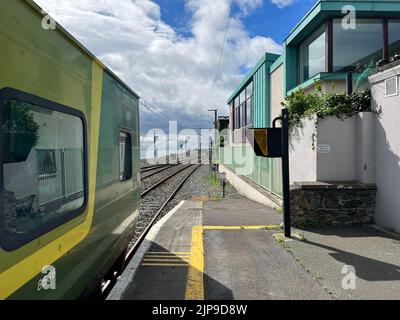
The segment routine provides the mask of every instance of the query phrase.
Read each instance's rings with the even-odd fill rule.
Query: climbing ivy
[[[335,116],[343,120],[361,112],[367,112],[371,111],[371,93],[370,89],[365,90],[360,92],[356,92],[351,95],[336,93],[324,93],[321,86],[317,86],[315,92],[306,92],[302,89],[300,89],[288,96],[282,106],[287,107],[290,114],[289,121],[291,129],[301,126],[301,120],[304,118],[316,118],[316,122],[328,116]]]

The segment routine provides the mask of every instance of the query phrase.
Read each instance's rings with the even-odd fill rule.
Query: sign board
[[[269,158],[282,158],[282,128],[266,128],[264,129],[249,129],[246,131],[246,135],[249,142],[253,148],[256,155],[259,156]]]
[[[331,146],[327,144],[319,144],[318,147],[318,153],[321,154],[330,154],[331,152]]]
[[[289,112],[287,108],[283,108],[282,111],[281,116],[274,119],[272,123],[273,128],[251,129],[246,130],[246,136],[254,151],[257,156],[269,158],[281,158],[282,162],[282,188],[283,200],[284,222],[284,233],[285,237],[290,238],[291,236],[291,225],[290,202],[290,182],[289,159]],[[282,128],[276,128],[276,122],[281,120]]]

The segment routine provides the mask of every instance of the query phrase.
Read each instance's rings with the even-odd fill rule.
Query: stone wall
[[[346,183],[333,183],[310,182],[306,183],[295,183],[291,188],[291,205],[292,225],[298,227],[320,227],[334,225],[368,224],[374,222],[376,186],[372,184]]]

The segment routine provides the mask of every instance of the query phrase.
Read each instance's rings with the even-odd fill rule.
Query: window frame
[[[253,94],[254,83],[252,78],[251,81],[248,82],[244,90],[246,91],[246,100],[244,105],[245,107],[245,128],[250,128],[253,124]],[[251,92],[249,96],[248,94],[249,90],[248,89],[251,84]],[[250,120],[248,124],[248,119]]]
[[[25,235],[18,239],[11,240],[7,237],[5,228],[4,191],[4,165],[3,158],[0,156],[0,247],[6,251],[10,252],[19,249],[35,240],[65,224],[83,214],[87,210],[89,190],[88,172],[88,154],[87,131],[87,123],[84,113],[78,110],[25,92],[13,88],[7,87],[0,90],[0,123],[3,124],[3,109],[5,105],[5,101],[9,99],[13,99],[34,105],[43,108],[66,114],[79,118],[82,122],[83,138],[83,167],[84,201],[81,207],[66,213],[30,231]],[[3,132],[1,129],[0,136],[0,154],[3,154]]]
[[[391,97],[398,96],[399,92],[399,79],[397,75],[386,79],[385,80],[385,96],[386,98]],[[396,89],[395,93],[389,94],[388,93],[388,82],[391,80],[395,80]]]
[[[133,176],[133,142],[132,135],[129,131],[122,129],[119,130],[118,139],[118,154],[120,158],[120,146],[121,148],[120,140],[121,134],[125,134],[128,138],[128,141],[130,141],[130,162],[129,164],[130,176],[126,178],[126,177],[123,179],[121,179],[121,159],[119,159],[119,181],[122,183],[132,180]],[[126,149],[124,154],[125,156],[126,154]]]
[[[298,58],[297,56],[298,66],[298,82],[303,83],[311,79],[315,76],[321,72],[319,72],[312,74],[310,72],[310,59],[309,55],[310,51],[310,46],[313,44],[323,36],[324,36],[324,46],[325,46],[323,51],[324,55],[324,68],[323,72],[327,71],[326,70],[327,62],[327,45],[328,31],[326,25],[327,21],[325,24],[322,24],[311,32],[309,34],[304,40],[300,42],[297,48],[297,52]],[[304,61],[303,56],[307,51],[307,65],[308,73],[306,78],[304,72],[304,68],[302,68]]]
[[[333,14],[325,19],[319,26],[315,28],[313,32],[314,32],[319,28],[325,25],[326,40],[325,47],[325,60],[326,64],[324,72],[329,73],[338,73],[333,71],[333,45],[334,47],[333,38],[333,19],[343,19],[343,15]],[[389,50],[389,41],[390,23],[391,21],[400,20],[398,17],[386,17],[381,15],[375,16],[369,16],[368,15],[361,17],[357,17],[357,19],[364,20],[380,20],[383,32],[383,44],[382,53],[383,59],[390,59]],[[297,65],[296,74],[297,81],[297,85],[300,85],[306,81],[301,82],[300,67],[300,46],[307,38],[296,44]]]
[[[390,48],[391,42],[390,44],[391,39],[390,38],[391,30],[390,28],[392,23],[400,23],[400,18],[385,18],[384,23],[385,42],[385,46],[386,52],[385,51],[384,57],[387,59],[391,58]]]
[[[379,51],[381,50],[382,54],[381,60],[382,59],[388,59],[388,43],[387,39],[388,35],[387,22],[386,18],[381,16],[374,17],[370,16],[363,17],[356,17],[356,23],[364,21],[375,21],[377,25],[380,25],[382,33],[381,34],[382,47]],[[329,70],[334,73],[345,73],[350,72],[356,67],[350,66],[346,66],[347,70],[338,70],[334,71],[335,66],[334,55],[335,42],[334,41],[334,30],[335,20],[340,20],[344,18],[342,17],[333,16],[331,19],[332,21],[332,27],[330,36],[331,38],[330,43],[332,48],[329,51],[332,56],[329,60],[330,65],[329,66]]]
[[[253,78],[247,84],[243,86],[242,91],[239,92],[232,101],[232,105],[233,123],[232,130],[237,130],[251,127],[253,124],[253,100],[254,90],[253,92],[254,85]],[[252,84],[252,88],[250,96],[248,93],[248,87]],[[248,115],[250,118],[250,123],[247,123],[247,119]],[[250,108],[247,107],[250,103]],[[237,106],[237,101],[239,103]]]

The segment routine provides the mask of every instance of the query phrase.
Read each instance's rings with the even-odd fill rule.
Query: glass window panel
[[[229,128],[232,129],[233,127],[234,122],[233,107],[233,102],[231,102],[229,106],[229,112],[230,120],[229,118],[230,123],[229,121],[230,125]]]
[[[239,117],[239,110],[241,109],[237,108],[236,107],[234,114],[235,123],[235,127],[233,128],[238,129],[239,127],[239,123],[238,125]]]
[[[3,148],[4,204],[3,202],[5,235],[8,240],[17,242],[35,233],[38,229],[51,223],[55,220],[74,212],[83,206],[85,201],[84,182],[84,129],[82,120],[78,117],[39,106],[13,99],[5,100],[3,111]]]
[[[236,127],[236,122],[235,124],[236,119],[235,110],[233,107],[231,112],[232,122],[232,129],[235,129]]]
[[[389,55],[390,57],[397,53],[398,54],[400,54],[400,20],[390,20],[389,23]]]
[[[238,96],[235,100],[235,108],[238,108],[236,107],[240,106],[240,97]]]
[[[246,97],[247,99],[253,95],[253,82],[250,82],[246,88]]]
[[[242,105],[245,101],[246,99],[246,91],[244,88],[240,95],[240,102]]]
[[[123,132],[120,132],[119,139],[119,144],[120,166],[120,180],[122,181],[126,181],[132,178],[132,142],[131,135],[127,133]]]
[[[251,125],[252,123],[251,113],[252,111],[252,98],[251,98],[247,100],[246,107],[247,107],[246,120],[247,125]]]
[[[246,109],[246,102],[244,102],[241,108],[241,127],[245,127],[246,125],[246,113],[245,115]]]
[[[325,71],[325,26],[322,26],[300,45],[299,52],[300,50],[300,81],[303,82],[307,80],[320,73]]]
[[[343,29],[341,19],[334,19],[333,24],[333,71],[348,71],[358,66],[366,66],[373,65],[383,57],[383,28],[381,20],[357,19],[356,29]]]

